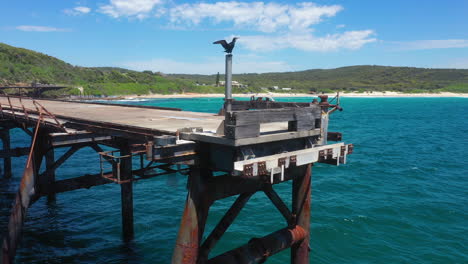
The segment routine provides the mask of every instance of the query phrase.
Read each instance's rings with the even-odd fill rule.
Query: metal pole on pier
[[[3,150],[8,151],[10,150],[10,129],[5,129],[0,132],[0,138],[3,143]],[[4,156],[4,178],[11,178],[12,174],[11,158],[10,156],[6,156],[5,158]]]
[[[232,95],[232,54],[228,54],[226,55],[225,68],[225,111],[226,113],[230,111],[231,111]]]
[[[132,155],[129,143],[126,141],[122,141],[124,142],[120,142],[120,154],[122,158],[120,162],[120,174],[121,180],[126,181],[126,182],[120,184],[121,188],[121,205],[122,227],[123,238],[126,243],[134,239],[134,228],[133,205],[133,188],[132,177],[133,179],[132,170]]]

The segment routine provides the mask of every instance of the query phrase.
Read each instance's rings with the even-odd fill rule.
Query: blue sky
[[[237,73],[291,71],[319,68],[332,68],[354,65],[374,65],[407,66],[434,68],[468,68],[468,0],[423,1],[377,0],[334,1],[330,0],[306,1],[191,1],[165,0],[0,0],[0,42],[45,53],[75,65],[86,66],[114,66],[140,70],[149,70],[170,73],[191,73],[212,74],[223,71],[224,56],[221,47],[211,43],[219,39],[230,39],[234,36],[240,37],[235,49],[233,71]]]

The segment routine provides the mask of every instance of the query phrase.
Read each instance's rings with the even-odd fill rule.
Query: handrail
[[[0,109],[2,118],[4,118],[5,110],[9,109],[15,121],[17,118],[17,112],[22,112],[25,117],[29,122],[30,118],[29,113],[31,113],[39,115],[38,122],[45,122],[46,117],[53,119],[58,127],[65,132],[68,132],[61,122],[56,118],[56,116],[49,111],[42,105],[34,99],[27,98],[31,100],[36,110],[25,107],[22,100],[22,96],[15,96],[19,101],[21,106],[14,106],[11,101],[10,96],[6,95],[0,95],[0,97],[6,97],[9,104],[9,108],[4,108],[0,103]]]

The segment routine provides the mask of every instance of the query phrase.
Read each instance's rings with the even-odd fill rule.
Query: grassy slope
[[[106,67],[95,68],[74,66],[51,56],[25,49],[15,47],[0,43],[0,85],[19,83],[29,83],[34,82],[60,84],[84,87],[87,94],[106,95],[138,94],[159,93],[166,94],[187,92],[208,93],[223,93],[223,87],[195,86],[195,82],[210,84],[214,84],[217,75],[170,75],[166,76],[148,71],[140,72],[118,68]],[[242,74],[234,75],[233,79],[242,83],[249,85],[249,89],[240,89],[233,92],[257,91],[262,87],[269,87],[274,86],[295,88],[295,92],[342,90],[354,91],[375,90],[392,90],[408,92],[435,91],[445,90],[455,92],[468,92],[468,70],[442,69],[431,69],[400,67],[370,66],[354,66],[323,70],[311,70],[295,72],[252,74]],[[76,93],[77,89],[66,89],[58,93]],[[225,78],[221,75],[221,80]]]
[[[198,87],[189,81],[165,77],[158,73],[153,73],[149,71],[141,72],[134,71],[118,68],[105,67],[95,68],[74,66],[58,59],[44,54],[25,49],[15,47],[0,43],[0,85],[37,82],[48,84],[64,84],[74,86],[81,86],[85,88],[85,93],[98,95],[102,94],[107,95],[134,94],[163,93],[163,94],[178,93],[189,91],[194,92],[213,92],[217,89],[208,87]],[[67,89],[61,93],[70,93],[77,92],[77,89]]]
[[[352,66],[333,69],[321,70],[321,69],[293,72],[275,73],[253,74],[237,74],[233,76],[233,79],[247,85],[255,87],[269,87],[273,86],[288,87],[304,91],[315,90],[319,91],[336,90],[355,90],[360,91],[369,90],[380,91],[389,90],[410,92],[448,90],[451,91],[468,92],[468,70],[452,69],[431,69],[404,67],[372,66]],[[197,81],[203,83],[212,83],[216,80],[216,75],[184,75],[180,74],[171,76],[188,80]],[[221,75],[221,79],[225,78]]]

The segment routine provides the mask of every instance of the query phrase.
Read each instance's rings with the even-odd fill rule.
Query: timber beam
[[[293,107],[276,109],[237,111],[226,112],[225,119],[224,133],[227,138],[235,139],[244,138],[254,138],[260,136],[260,124],[266,123],[283,122],[288,122],[288,131],[297,131],[310,130],[320,128],[321,108],[317,105],[312,105],[308,107]]]
[[[78,131],[74,133],[51,133],[50,135],[51,141],[51,145],[54,147],[65,146],[83,143],[91,143],[104,141],[113,139],[109,136],[105,136],[85,131]]]
[[[232,102],[232,110],[235,111],[254,109],[274,109],[290,107],[308,107],[312,105],[311,103],[303,102],[281,102],[265,100],[258,100],[258,97],[257,100],[242,101],[234,100]]]

